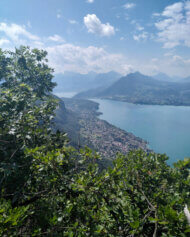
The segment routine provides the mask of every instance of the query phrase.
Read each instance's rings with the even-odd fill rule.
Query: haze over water
[[[186,157],[190,157],[190,107],[178,106],[169,106],[147,105],[137,105],[129,103],[110,100],[95,99],[94,101],[99,103],[99,112],[104,113],[99,117],[105,120],[114,125],[148,141],[149,147],[158,153],[166,153],[170,158],[168,162],[170,165],[180,159],[184,159]]]

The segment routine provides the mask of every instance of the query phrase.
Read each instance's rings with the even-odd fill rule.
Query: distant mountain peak
[[[153,76],[153,78],[160,81],[173,82],[180,82],[180,80],[181,78],[177,76],[168,76],[166,73],[160,72],[159,73]]]
[[[135,76],[144,75],[139,72],[139,71],[135,71],[135,72],[130,73],[125,76]]]
[[[111,71],[107,73],[98,73],[100,74],[91,71],[87,74],[82,74],[74,72],[66,72],[63,74],[55,74],[53,81],[57,83],[57,86],[54,91],[56,93],[65,91],[70,92],[79,92],[91,89],[93,89],[101,87],[107,88],[108,87],[120,78],[121,76],[120,74],[114,71]]]
[[[139,75],[144,75],[138,71],[135,72],[130,74]]]
[[[138,80],[142,79],[145,80],[143,79],[149,78],[150,78],[150,77],[141,73],[137,71],[126,75],[124,78],[127,79],[140,79]]]

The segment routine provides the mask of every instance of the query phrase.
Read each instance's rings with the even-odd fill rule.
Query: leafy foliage
[[[100,171],[97,162],[101,158],[87,147],[78,151],[66,144],[67,140],[66,136],[58,131],[53,133],[51,127],[51,123],[57,103],[50,93],[54,85],[51,81],[52,77],[52,70],[46,64],[46,52],[38,50],[31,50],[26,47],[22,47],[13,52],[0,52],[1,81],[0,98],[0,188],[0,236],[106,236],[188,236],[190,229],[184,215],[183,210],[185,204],[189,205],[190,189],[190,159],[180,160],[173,168],[166,164],[167,156],[152,153],[148,154],[142,151],[134,151],[125,155],[119,154],[110,168]]]

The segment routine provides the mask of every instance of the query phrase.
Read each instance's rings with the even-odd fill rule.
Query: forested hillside
[[[77,98],[90,98],[94,97],[111,99],[123,101],[140,104],[147,104],[170,105],[190,105],[190,82],[184,83],[177,83],[164,81],[160,81],[144,75],[137,72],[129,74],[125,77],[121,78],[105,90],[97,90],[82,92],[75,96]]]
[[[190,205],[190,159],[180,161],[172,167],[166,164],[167,156],[153,153],[148,154],[142,150],[132,151],[127,154],[117,154],[113,166],[100,171],[97,162],[101,157],[89,148],[75,150],[72,146],[68,146],[68,140],[64,133],[57,131],[53,124],[53,120],[58,103],[51,93],[55,85],[52,81],[54,71],[48,66],[45,51],[26,47],[21,47],[12,52],[0,50],[0,79],[1,83],[0,94],[0,200],[0,236],[7,236],[111,236],[188,236],[190,229],[184,213],[185,204]]]

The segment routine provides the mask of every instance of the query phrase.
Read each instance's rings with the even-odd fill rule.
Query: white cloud
[[[47,47],[46,49],[48,52],[50,65],[54,68],[57,73],[63,73],[66,71],[71,71],[80,73],[84,74],[93,71],[100,73],[108,72],[112,70],[116,71],[120,73],[125,74],[131,71],[132,66],[128,64],[126,59],[123,55],[119,54],[113,54],[109,53],[102,48],[94,47],[95,46],[84,47],[76,46],[72,44],[63,44],[58,46]]]
[[[66,41],[60,36],[56,34],[47,38],[50,40],[55,42],[62,43]]]
[[[159,72],[162,72],[170,76],[177,76],[181,78],[190,76],[190,58],[182,58],[184,57],[177,55],[173,55],[172,53],[168,53],[164,55],[166,57],[154,58],[149,61],[147,61],[144,63],[141,62],[136,65],[135,64],[135,68],[139,70],[143,73],[146,74],[153,75]]]
[[[185,59],[182,57],[178,55],[173,55],[172,59],[172,63],[176,66],[186,66],[190,68],[190,59]]]
[[[95,1],[93,0],[87,0],[88,3],[93,3]]]
[[[114,27],[109,24],[110,23],[103,24],[95,14],[89,14],[84,17],[84,23],[88,30],[88,32],[96,34],[102,36],[110,36],[115,34],[115,30]]]
[[[131,20],[130,24],[137,24],[136,20]]]
[[[185,77],[190,75],[190,58],[184,58],[180,55],[174,54],[175,50],[171,50],[160,58],[155,58],[143,61],[137,58],[128,60],[123,54],[116,54],[106,51],[104,48],[91,46],[87,47],[82,47],[67,43],[64,43],[63,38],[59,35],[53,35],[48,37],[40,37],[35,35],[28,31],[28,27],[22,26],[15,24],[0,23],[0,30],[1,34],[0,45],[3,49],[12,49],[18,46],[22,43],[31,47],[36,47],[47,50],[49,54],[48,56],[50,65],[54,68],[57,73],[66,71],[70,71],[82,73],[87,73],[91,71],[94,71],[98,73],[104,73],[113,70],[125,75],[133,70],[132,69],[138,70],[146,74],[155,73],[161,71],[170,75],[175,75]],[[143,31],[133,37],[138,41],[143,41],[151,37],[150,33]],[[190,9],[190,4],[185,4],[186,9]],[[160,25],[160,29],[166,29],[163,25],[168,23],[162,23],[162,28]],[[122,36],[119,40],[123,40]]]
[[[0,46],[3,46],[3,49],[8,49],[12,50],[15,46],[18,47],[21,43],[27,45],[31,47],[37,47],[48,51],[49,64],[54,68],[57,73],[66,71],[70,71],[82,73],[87,73],[91,71],[94,71],[98,73],[108,72],[114,70],[120,73],[125,74],[131,70],[132,66],[128,64],[127,59],[121,54],[114,54],[107,52],[104,48],[100,48],[92,46],[86,47],[82,47],[64,43],[64,39],[59,35],[56,34],[48,37],[43,37],[41,38],[33,34],[26,30],[25,26],[21,26],[16,24],[12,24],[0,23],[0,30],[5,37],[0,38]]]
[[[3,32],[6,36],[7,37],[11,40],[16,44],[20,44],[24,43],[24,39],[30,40],[33,41],[39,41],[39,37],[35,35],[32,34],[25,29],[25,26],[21,26],[17,24],[11,23],[13,24],[9,24],[2,22],[0,24],[0,32]],[[21,39],[22,37],[22,41]]]
[[[187,2],[179,2],[166,7],[162,13],[161,15],[162,17],[163,18],[154,24],[159,31],[157,35],[157,40],[163,43],[163,47],[166,48],[173,48],[180,45],[184,45],[188,47],[190,47],[190,1],[185,1]]]
[[[18,47],[21,45],[28,45],[32,47],[36,47],[41,48],[43,47],[43,41],[37,36],[29,32],[24,25],[20,25],[13,23],[9,24],[4,22],[0,22],[0,30],[2,37],[0,41],[0,46],[4,49],[12,50],[14,47]]]
[[[144,30],[144,26],[143,28],[136,20],[131,20],[130,23],[131,25],[135,25],[137,31],[143,31]]]
[[[183,9],[183,3],[181,2],[177,2],[179,3],[175,3],[166,7],[163,12],[162,14],[163,16],[175,18],[177,16],[175,15],[181,14],[181,13]]]
[[[158,60],[158,58],[152,58],[151,61],[153,62],[157,62]]]
[[[70,19],[69,22],[71,24],[77,24],[79,23],[75,20]]]
[[[132,38],[136,41],[140,41],[138,42],[142,41],[146,41],[148,37],[148,33],[144,31],[140,34],[132,36],[134,37]]]
[[[173,55],[173,53],[172,52],[168,52],[164,54],[164,57],[169,57]]]
[[[0,47],[3,47],[1,46],[6,45],[10,43],[10,41],[9,40],[5,38],[1,38],[0,41]]]
[[[138,24],[137,23],[136,28],[138,31],[143,31],[144,29],[145,28],[140,25]]]
[[[173,19],[169,18],[164,20],[163,20],[156,23],[155,24],[157,28],[157,29],[162,30],[164,30],[168,27],[173,23]]]
[[[137,5],[133,3],[126,3],[123,7],[126,9],[130,9],[135,7]]]
[[[158,13],[153,13],[152,16],[154,17],[158,17],[162,14]]]
[[[171,74],[176,75],[181,77],[185,77],[190,76],[190,58],[183,58],[182,56],[176,55],[171,55],[168,59],[168,56],[165,61],[164,59],[164,62],[160,62],[161,66],[159,67],[163,67],[166,70]],[[165,63],[165,66],[164,64]]]

